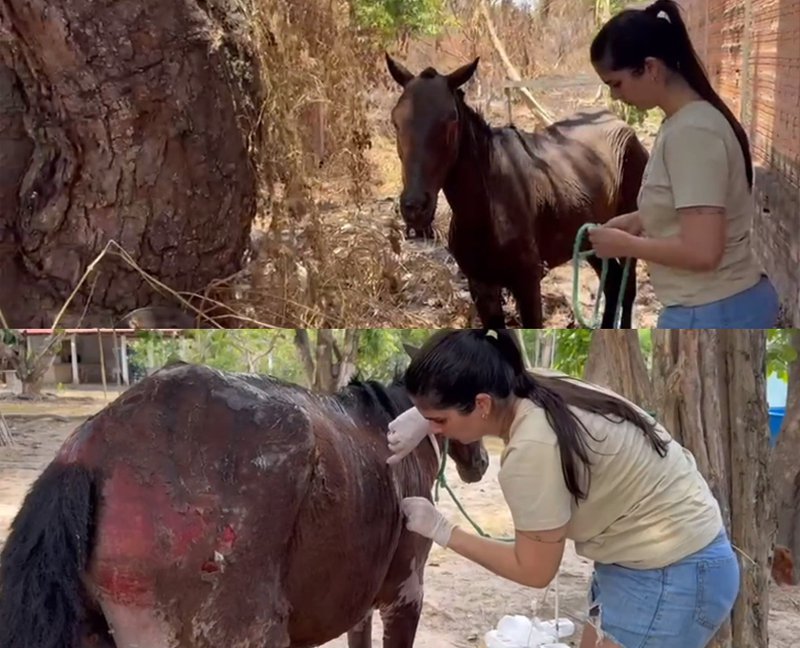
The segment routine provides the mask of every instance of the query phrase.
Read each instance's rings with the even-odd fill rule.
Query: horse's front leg
[[[486,328],[496,329],[505,328],[505,318],[502,306],[502,290],[501,286],[468,279],[469,291],[477,310],[482,326]]]
[[[348,648],[372,648],[372,622],[373,612],[371,609],[365,616],[360,623],[355,626],[347,633],[348,643]]]

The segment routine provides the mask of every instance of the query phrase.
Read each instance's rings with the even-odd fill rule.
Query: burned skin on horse
[[[540,282],[547,270],[570,261],[579,227],[587,223],[604,223],[614,216],[637,210],[637,196],[649,155],[631,127],[605,109],[583,111],[529,134],[512,126],[493,128],[465,102],[461,87],[474,75],[479,59],[445,75],[430,67],[415,76],[387,54],[386,61],[390,74],[403,90],[392,112],[403,179],[400,208],[406,224],[418,231],[428,229],[433,221],[439,190],[443,190],[452,211],[448,239],[449,249],[466,278],[482,324],[493,329],[505,326],[501,295],[503,287],[509,289],[517,303],[522,326],[537,328],[542,326]],[[610,259],[604,292],[603,328],[612,327],[623,276],[623,261]],[[622,303],[622,328],[630,327],[636,288],[635,263],[633,259]],[[603,262],[593,256],[587,260],[600,277]]]
[[[398,501],[404,496],[429,494],[437,469],[436,452],[426,443],[394,470],[386,467],[385,425],[410,402],[401,387],[370,396],[368,386],[354,387],[342,397],[325,397],[270,378],[222,372],[189,364],[167,367],[131,388],[75,431],[34,485],[14,523],[0,562],[0,647],[86,648],[90,646],[141,648],[268,646],[278,648],[313,647],[349,631],[352,648],[369,647],[369,636],[359,625],[378,607],[386,623],[385,647],[412,647],[422,601],[422,571],[430,546],[404,529]],[[466,455],[465,475],[478,480],[486,468],[485,449],[477,445]]]

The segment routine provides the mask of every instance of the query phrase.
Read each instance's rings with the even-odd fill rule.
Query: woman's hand
[[[626,231],[612,227],[605,226],[591,229],[588,234],[592,247],[597,257],[603,259],[636,256],[632,253],[633,249],[633,243],[636,237]]]
[[[415,449],[422,439],[426,437],[430,431],[430,424],[414,406],[396,418],[389,425],[389,431],[387,435],[388,446],[392,454],[387,460],[387,464],[396,464]]]
[[[640,216],[638,211],[620,215],[612,218],[602,225],[601,227],[621,230],[636,236],[641,235],[643,231],[643,227]]]
[[[402,500],[401,509],[406,517],[406,528],[427,538],[431,539],[442,547],[446,547],[450,540],[454,525],[446,520],[444,516],[438,511],[433,503],[424,497],[407,497]]]

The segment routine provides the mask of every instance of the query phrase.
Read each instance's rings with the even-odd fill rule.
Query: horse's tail
[[[82,624],[85,617],[85,592],[82,579],[93,542],[96,489],[94,475],[84,467],[53,462],[38,478],[28,493],[21,508],[11,526],[10,534],[0,556],[0,648],[76,648],[80,645]]]

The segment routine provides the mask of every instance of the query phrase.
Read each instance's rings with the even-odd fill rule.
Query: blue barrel
[[[777,407],[770,407],[769,410],[770,445],[775,446],[785,414],[785,406]]]

